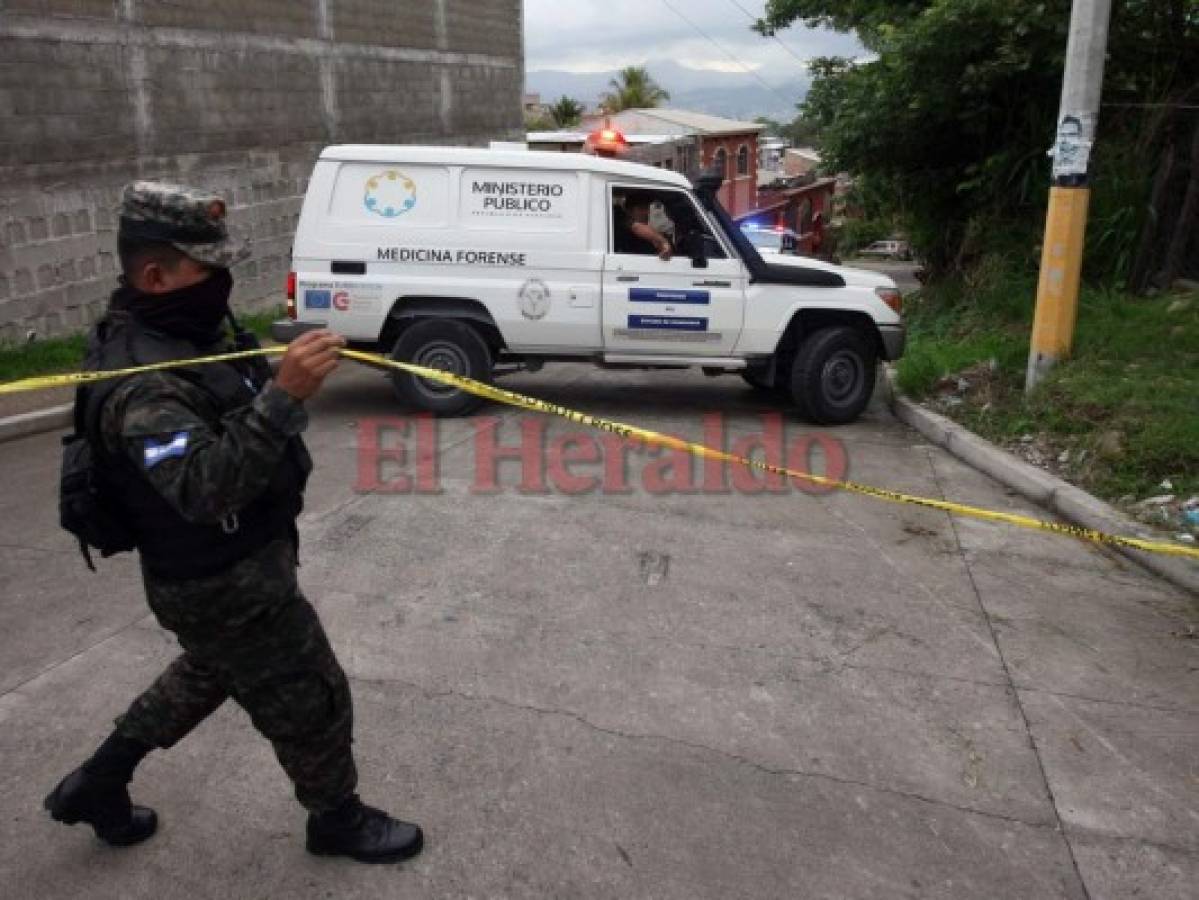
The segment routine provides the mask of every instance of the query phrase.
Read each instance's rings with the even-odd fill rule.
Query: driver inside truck
[[[674,251],[670,240],[650,223],[652,198],[644,193],[630,192],[625,196],[623,206],[618,202],[614,204],[614,249],[615,253],[640,254],[656,253],[663,261],[671,260]]]

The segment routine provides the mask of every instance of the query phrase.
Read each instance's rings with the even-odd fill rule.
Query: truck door
[[[731,353],[743,328],[746,278],[745,268],[716,235],[705,214],[688,192],[677,189],[609,185],[609,243],[604,265],[602,292],[604,349],[629,353],[720,356]],[[633,226],[637,220],[671,241],[675,254],[670,260],[662,260],[645,236],[654,234]],[[691,254],[702,245],[708,266],[695,267]]]

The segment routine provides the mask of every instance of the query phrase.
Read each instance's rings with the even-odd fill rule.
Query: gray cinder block
[[[265,0],[215,0],[202,4],[114,4],[109,0],[23,0],[11,8],[30,28],[0,38],[0,57],[16,65],[0,66],[0,205],[3,214],[0,280],[8,294],[0,310],[0,340],[35,329],[40,335],[78,328],[94,317],[95,297],[115,287],[115,208],[123,183],[138,177],[167,178],[207,185],[231,198],[232,225],[255,228],[259,237],[256,277],[243,275],[242,303],[277,303],[310,166],[325,143],[342,142],[478,144],[511,138],[522,130],[523,44],[520,0],[328,0],[299,4]],[[449,84],[449,115],[443,115],[443,84]],[[128,17],[143,28],[128,29]]]

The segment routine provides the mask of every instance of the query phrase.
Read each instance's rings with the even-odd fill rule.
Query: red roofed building
[[[581,128],[587,130],[604,128],[609,121],[611,127],[625,133],[642,134],[666,134],[695,137],[699,144],[698,159],[681,171],[688,176],[719,167],[726,178],[718,196],[722,204],[734,218],[749,214],[757,205],[758,138],[765,126],[750,122],[743,122],[705,114],[666,108],[628,109],[608,116],[596,116],[585,118]]]

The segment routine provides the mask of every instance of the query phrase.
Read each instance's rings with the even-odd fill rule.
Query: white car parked
[[[900,260],[911,260],[912,256],[909,244],[905,241],[897,240],[885,240],[874,242],[859,251],[859,255],[864,256]]]

